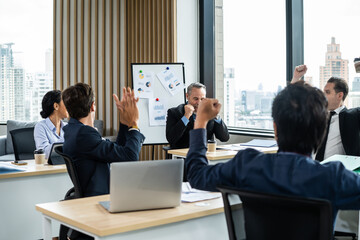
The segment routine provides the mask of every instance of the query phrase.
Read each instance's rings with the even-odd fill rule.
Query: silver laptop
[[[110,212],[122,212],[140,210],[167,208],[179,206],[181,201],[181,190],[183,175],[184,159],[174,159],[172,160],[161,160],[134,162],[128,162],[112,163],[110,169],[110,201],[100,202],[99,203]]]

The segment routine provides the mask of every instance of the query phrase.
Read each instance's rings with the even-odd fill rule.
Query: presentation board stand
[[[167,111],[168,109],[179,105],[185,103],[185,80],[184,63],[132,63],[131,66],[132,80],[133,88],[137,97],[139,97],[138,107],[139,111],[139,126],[140,130],[145,137],[144,144],[151,145],[167,144],[166,133],[166,125]]]

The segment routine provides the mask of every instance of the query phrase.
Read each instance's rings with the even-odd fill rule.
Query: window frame
[[[207,96],[211,98],[215,97],[215,86],[216,82],[215,61],[216,56],[215,41],[215,0],[199,0],[199,53],[200,61],[199,65],[200,71],[200,82],[207,86]],[[286,86],[290,83],[293,73],[293,69],[298,65],[303,64],[304,60],[304,29],[303,6],[303,0],[285,0],[286,31]],[[274,131],[272,130],[251,128],[229,127],[229,133],[237,135],[257,136],[266,137],[274,137]]]

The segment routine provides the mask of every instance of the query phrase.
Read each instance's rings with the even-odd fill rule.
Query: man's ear
[[[343,100],[344,93],[343,92],[339,92],[338,94],[337,92],[337,95],[339,99],[339,100]]]
[[[189,96],[187,92],[186,94],[186,100],[187,98],[187,101]]]
[[[90,112],[95,112],[95,100],[91,105]]]
[[[275,137],[274,135],[276,141],[278,141],[277,128],[276,124],[275,123],[274,121],[273,123],[274,133]]]

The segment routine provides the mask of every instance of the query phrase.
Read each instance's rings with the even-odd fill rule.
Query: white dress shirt
[[[344,155],[345,153],[342,142],[340,133],[339,118],[339,114],[345,107],[346,106],[342,106],[334,110],[336,112],[332,117],[330,122],[330,126],[324,154],[324,159],[326,159],[331,156],[337,154],[342,154]]]

